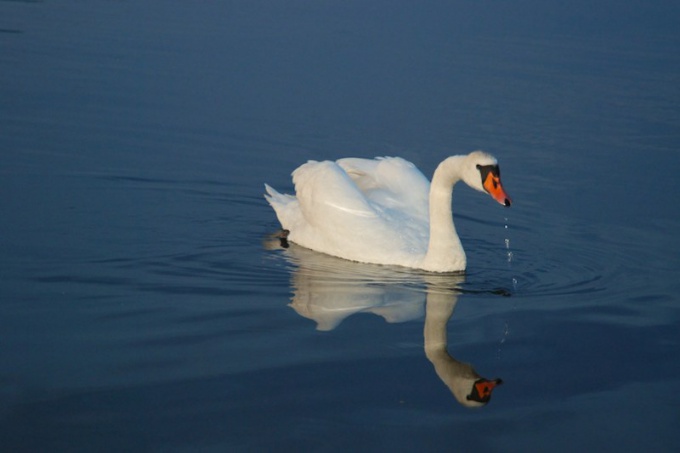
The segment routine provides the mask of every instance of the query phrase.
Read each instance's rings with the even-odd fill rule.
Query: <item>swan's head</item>
[[[464,182],[473,188],[479,191],[486,192],[490,195],[497,201],[507,207],[511,206],[511,200],[504,190],[500,178],[500,171],[497,160],[492,156],[482,151],[474,151],[465,157],[461,176]]]

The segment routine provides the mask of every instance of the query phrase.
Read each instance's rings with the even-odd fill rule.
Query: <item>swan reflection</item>
[[[424,348],[426,356],[433,365],[437,375],[450,390],[458,402],[467,407],[483,406],[489,402],[493,389],[503,381],[499,379],[487,379],[482,377],[468,364],[456,360],[447,351],[447,324],[453,313],[464,276],[459,274],[427,274],[411,270],[349,262],[283,242],[286,257],[294,266],[292,277],[293,296],[290,305],[299,315],[315,321],[318,330],[327,331],[333,330],[346,318],[357,313],[372,313],[382,317],[390,324],[425,318],[424,329]]]

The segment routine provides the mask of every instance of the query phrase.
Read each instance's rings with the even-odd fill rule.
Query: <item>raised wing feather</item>
[[[385,157],[374,159],[348,158],[342,159],[337,162],[353,180],[359,189],[370,202],[391,213],[414,218],[423,221],[427,221],[428,217],[429,190],[430,184],[426,177],[410,162],[398,157]]]

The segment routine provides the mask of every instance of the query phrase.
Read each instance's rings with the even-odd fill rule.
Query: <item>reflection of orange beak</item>
[[[494,388],[502,383],[502,380],[498,379],[494,380],[480,380],[475,383],[475,386],[480,397],[485,398],[489,398]]]
[[[466,398],[469,400],[478,401],[476,402],[486,403],[490,400],[493,389],[502,383],[501,379],[488,380],[483,378],[480,378],[474,383],[472,393]]]
[[[494,175],[492,172],[489,172],[483,184],[483,186],[488,193],[497,201],[507,207],[511,206],[511,201],[509,197],[505,192],[502,186],[499,176]]]

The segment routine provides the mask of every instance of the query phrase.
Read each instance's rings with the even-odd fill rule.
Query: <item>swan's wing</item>
[[[370,202],[354,182],[337,163],[328,161],[320,162],[310,161],[292,172],[300,214],[298,223],[285,228],[290,230],[289,240],[306,247],[340,257],[359,261],[376,260],[380,262],[386,259],[384,255],[402,247],[404,241],[400,238],[399,225],[395,225],[384,213]]]
[[[333,233],[341,233],[340,229],[355,229],[361,221],[379,221],[380,213],[371,205],[348,175],[334,162],[326,161],[322,162],[310,161],[297,168],[292,174],[296,192],[295,196],[280,193],[265,183],[265,198],[275,210],[283,228],[294,232],[302,229],[308,233],[311,227],[323,230],[337,230]]]
[[[349,234],[349,230],[355,230],[363,223],[369,220],[374,228],[379,227],[374,223],[380,221],[380,214],[368,201],[356,185],[335,162],[327,161],[322,162],[310,161],[296,169],[292,174],[296,192],[296,196],[281,194],[265,183],[267,193],[265,197],[276,212],[282,227],[296,234],[299,240],[303,231],[305,236],[311,236],[313,231],[318,235],[325,233],[329,235]]]
[[[339,222],[344,225],[350,225],[362,219],[377,219],[380,215],[369,202],[357,186],[335,162],[327,161],[322,162],[310,161],[293,171],[293,181],[295,185],[297,199],[300,204],[300,208],[307,222],[314,226],[326,225],[332,222]]]
[[[414,218],[424,221],[428,221],[429,194],[430,184],[426,177],[412,163],[397,157],[386,157],[374,159],[348,158],[342,159],[337,162],[353,180],[358,188],[369,201],[394,214]]]

